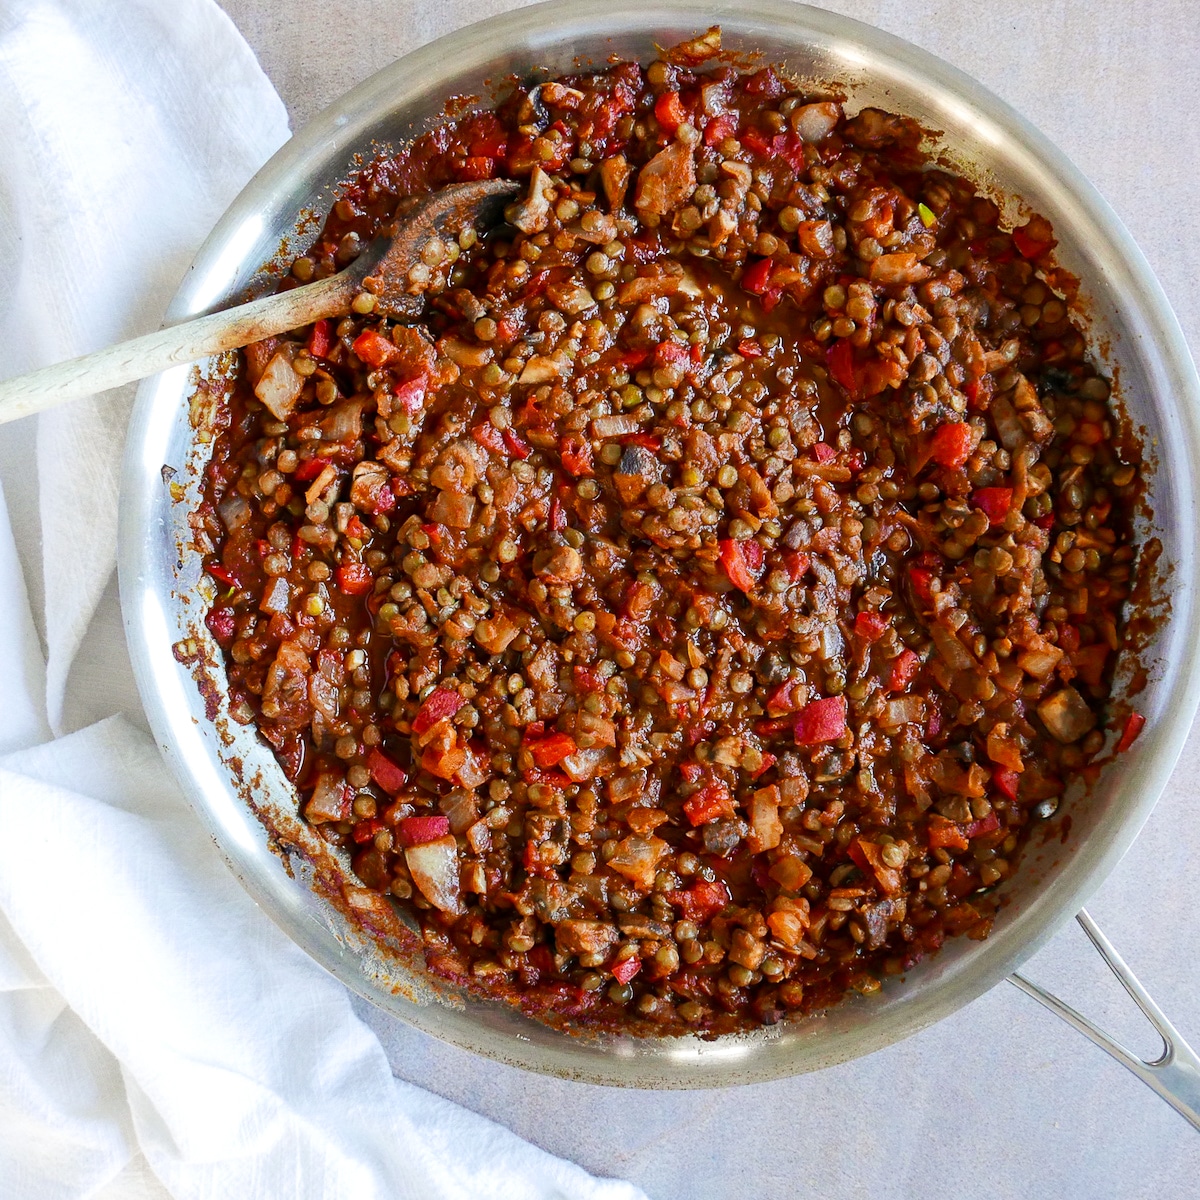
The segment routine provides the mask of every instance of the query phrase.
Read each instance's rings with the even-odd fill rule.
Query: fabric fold
[[[141,0],[17,0],[0,15],[0,114],[6,134],[1,233],[5,262],[14,264],[11,294],[0,312],[1,374],[7,375],[81,354],[155,328],[201,240],[242,185],[287,136],[287,114],[229,19],[212,3],[157,5]],[[70,668],[115,565],[119,474],[124,436],[135,388],[129,386],[42,414],[38,419],[37,462],[47,645],[46,708],[51,729],[63,733],[63,699]]]
[[[41,1011],[41,1040],[53,1060],[89,1068],[73,1094],[108,1104],[123,1089],[137,1145],[173,1196],[438,1197],[585,1198],[631,1200],[641,1194],[628,1184],[597,1180],[457,1106],[394,1080],[379,1041],[353,1012],[347,990],[304,955],[255,905],[226,868],[200,823],[167,778],[153,742],[119,717],[0,761],[0,909],[65,1011],[61,1030]],[[95,1134],[87,1112],[62,1103],[54,1114],[77,1147]],[[32,1094],[13,1073],[0,1100],[13,1107]],[[132,1143],[103,1144],[105,1166],[132,1154]],[[45,876],[48,861],[70,886],[52,885]],[[99,1129],[121,1128],[109,1112]],[[118,1063],[123,1083],[119,1090],[111,1074]]]

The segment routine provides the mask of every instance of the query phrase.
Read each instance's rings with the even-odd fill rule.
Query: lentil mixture
[[[1106,705],[1136,555],[1130,532],[1140,464],[1118,448],[1109,382],[1090,365],[1052,265],[1053,230],[1038,216],[1006,233],[994,202],[920,154],[921,131],[907,118],[799,94],[779,72],[723,64],[713,30],[645,67],[629,63],[516,90],[497,110],[461,116],[362,170],[343,191],[314,247],[290,268],[294,282],[329,275],[354,258],[402,196],[466,179],[509,176],[523,185],[502,226],[430,243],[408,282],[427,302],[422,324],[388,322],[364,292],[349,315],[249,347],[207,474],[201,521],[219,594],[206,621],[225,654],[235,719],[255,723],[297,788],[304,817],[350,855],[358,879],[393,898],[420,925],[430,971],[559,1023],[710,1035],[769,1023],[877,989],[954,935],[984,938],[1023,841],[1106,746]]]

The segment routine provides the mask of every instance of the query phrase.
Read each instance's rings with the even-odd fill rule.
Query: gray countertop
[[[931,1194],[975,1197],[1194,1197],[1200,1190],[1200,1136],[1122,1068],[1012,987],[1002,985],[945,1021],[869,1058],[793,1080],[723,1091],[680,1093],[628,1092],[544,1079],[469,1056],[360,1006],[386,1047],[397,1075],[462,1103],[600,1174],[624,1176],[659,1200],[828,1196],[886,1198]],[[984,7],[955,0],[843,0],[825,6],[905,37],[979,79],[1041,128],[1097,185],[1139,242],[1175,307],[1194,353],[1200,344],[1200,246],[1195,181],[1200,164],[1200,128],[1193,111],[1200,88],[1200,25],[1188,0],[1051,0],[1039,5],[997,0]],[[1200,864],[1200,731],[1194,731],[1171,783],[1134,847],[1088,907],[1183,1034],[1200,1047],[1200,1005],[1196,1001],[1200,932],[1188,887]],[[394,0],[220,0],[285,100],[296,126],[377,68],[446,31],[517,5],[500,0],[449,0],[425,6]],[[1073,925],[1028,963],[1025,969],[1152,1057],[1157,1041]]]

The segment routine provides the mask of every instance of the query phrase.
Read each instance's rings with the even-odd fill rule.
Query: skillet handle
[[[1109,1054],[1145,1083],[1195,1127],[1200,1131],[1200,1059],[1154,1002],[1086,911],[1077,913],[1077,920],[1101,956],[1162,1038],[1164,1052],[1152,1061],[1143,1060],[1064,1002],[1018,973],[1009,976],[1011,982],[1063,1019]]]

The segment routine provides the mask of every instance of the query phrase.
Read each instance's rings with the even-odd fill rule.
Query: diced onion
[[[459,864],[456,839],[452,834],[422,844],[405,848],[405,859],[413,881],[427,900],[441,911],[456,915],[464,911],[460,894]]]
[[[303,379],[293,368],[290,355],[281,349],[272,356],[254,389],[256,396],[278,421],[285,421],[291,414],[303,387]]]
[[[281,576],[276,576],[271,580],[260,604],[261,611],[272,614],[287,614],[290,604],[290,591],[287,579]]]

